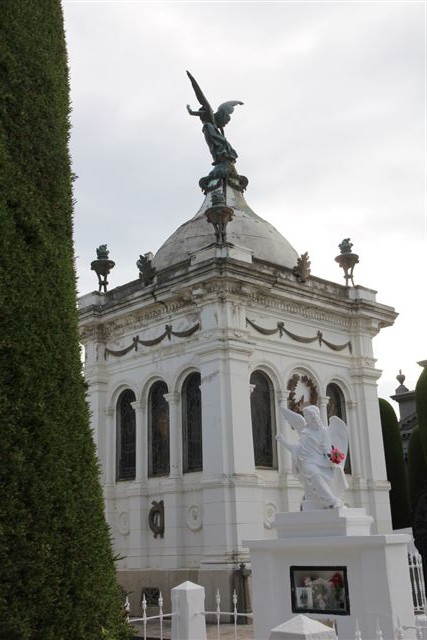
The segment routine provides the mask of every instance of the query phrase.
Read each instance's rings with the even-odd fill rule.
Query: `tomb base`
[[[364,638],[375,638],[378,625],[382,630],[384,638],[393,638],[399,620],[402,625],[415,626],[408,564],[407,545],[411,536],[403,534],[370,535],[372,519],[363,509],[344,508],[277,514],[275,524],[278,534],[278,539],[244,541],[244,545],[250,547],[253,582],[254,637],[258,640],[268,640],[271,629],[300,613],[321,621],[328,621],[335,624],[339,638],[345,640],[355,637],[356,619]],[[408,630],[404,638],[415,638],[414,632]]]

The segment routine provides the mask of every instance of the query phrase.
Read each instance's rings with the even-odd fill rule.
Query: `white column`
[[[146,411],[147,401],[136,402],[136,401],[131,403],[131,405],[135,411],[136,431],[136,473],[135,480],[141,482],[146,481],[148,476],[148,458],[147,454],[148,450],[147,441],[147,428]]]
[[[329,401],[329,397],[327,396],[319,396],[319,406],[320,416],[323,423],[323,424],[327,426],[328,424],[327,408]]]
[[[363,472],[361,462],[361,451],[360,432],[356,420],[356,415],[357,401],[346,401],[347,415],[347,424],[349,431],[349,448],[351,459],[352,476],[357,477],[363,477]]]
[[[106,485],[114,485],[116,478],[116,427],[115,420],[116,412],[114,407],[110,406],[104,408],[104,412],[106,417],[105,422],[105,431],[104,435],[105,441],[105,456],[103,461],[102,459],[103,471],[103,477],[104,475]]]
[[[203,457],[203,469],[204,479],[226,475],[255,473],[248,380],[248,355],[245,351],[221,350],[216,348],[209,352],[200,355],[202,401]]]
[[[288,397],[290,392],[286,390],[277,392],[277,398],[279,409],[279,414],[277,424],[277,432],[279,434],[283,428],[283,434],[287,442],[291,440],[289,424],[283,419],[280,409],[280,407],[288,408]],[[292,464],[290,452],[284,447],[278,445],[277,450],[279,466],[279,474],[282,476],[292,473]],[[279,426],[282,425],[282,429]]]
[[[169,414],[170,436],[169,440],[170,444],[170,478],[178,478],[182,477],[182,422],[180,414],[180,393],[168,393],[163,396],[169,404]]]
[[[362,506],[366,507],[368,513],[374,517],[373,533],[379,533],[388,532],[392,529],[389,496],[390,485],[387,478],[377,390],[376,382],[381,372],[370,366],[369,361],[364,366],[354,369],[352,373],[354,394],[357,401],[356,414],[356,420],[357,430],[360,441],[360,460],[363,471],[364,486],[361,491]]]

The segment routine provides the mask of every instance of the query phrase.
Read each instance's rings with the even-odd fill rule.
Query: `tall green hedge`
[[[427,367],[424,368],[417,382],[415,392],[418,426],[414,429],[409,440],[408,453],[409,483],[410,495],[412,508],[415,509],[419,496],[427,490]]]
[[[426,491],[427,487],[427,466],[423,451],[419,426],[416,426],[412,432],[409,440],[408,449],[408,470],[409,490],[411,505],[414,508],[421,493]]]
[[[424,580],[427,585],[427,465],[427,367],[424,368],[417,382],[415,391],[418,425],[413,431],[409,441],[408,454],[409,482],[411,501],[413,534],[416,546],[422,557]]]
[[[124,622],[104,508],[80,362],[72,233],[72,197],[70,163],[68,151],[69,121],[68,75],[62,14],[59,0],[3,0],[0,4],[0,300],[1,315],[0,352],[0,638],[7,640],[93,640],[107,637],[121,639],[129,637],[128,627]]]
[[[387,477],[391,485],[390,496],[390,503],[393,529],[397,529],[409,527],[411,523],[408,490],[408,486],[399,426],[397,418],[393,408],[390,403],[383,399],[379,399],[379,403],[381,423],[385,457]]]
[[[425,459],[427,462],[427,366],[425,366],[418,379],[415,390],[416,405],[416,409],[419,427],[420,427],[420,435],[421,443]]]

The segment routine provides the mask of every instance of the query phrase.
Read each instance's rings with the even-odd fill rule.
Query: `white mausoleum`
[[[277,432],[291,429],[280,418],[279,407],[282,403],[297,411],[305,404],[317,404],[326,423],[328,415],[337,414],[348,423],[350,443],[349,487],[344,498],[350,507],[363,507],[374,519],[373,532],[391,531],[391,519],[376,386],[380,371],[376,370],[372,342],[379,330],[392,324],[396,315],[392,308],[376,302],[375,292],[361,286],[346,286],[317,278],[307,270],[307,256],[301,256],[273,226],[250,210],[241,192],[229,185],[225,186],[226,205],[234,210],[224,236],[217,235],[205,212],[215,204],[209,191],[197,215],[178,228],[153,257],[147,254],[140,262],[140,278],[105,293],[94,292],[80,298],[81,339],[86,351],[85,374],[88,382],[94,434],[100,459],[107,514],[117,555],[120,581],[139,603],[143,589],[160,587],[166,599],[171,588],[187,579],[207,587],[208,600],[216,588],[230,589],[235,569],[251,560],[242,540],[277,537],[272,525],[276,512],[299,511],[302,494],[300,483],[292,474],[290,454],[274,440]]]

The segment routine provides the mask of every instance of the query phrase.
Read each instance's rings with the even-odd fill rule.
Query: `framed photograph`
[[[350,615],[350,607],[347,577],[347,567],[343,566],[290,566],[290,578],[292,609],[294,613],[319,613],[339,615]]]

